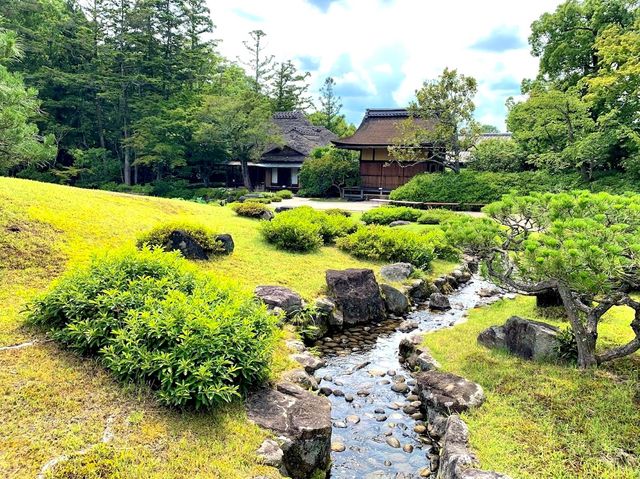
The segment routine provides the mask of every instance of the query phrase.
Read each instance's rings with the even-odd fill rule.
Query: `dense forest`
[[[82,3],[76,0],[0,0],[0,82],[11,86],[12,94],[1,98],[0,141],[13,147],[0,152],[0,170],[22,177],[92,187],[129,186],[172,179],[207,186],[224,179],[223,165],[231,158],[249,161],[268,143],[278,142],[268,122],[273,111],[301,110],[308,113],[311,121],[343,135],[352,130],[340,113],[340,99],[335,95],[333,79],[327,78],[319,100],[314,102],[309,94],[309,73],[300,72],[291,60],[278,61],[267,51],[264,32],[257,30],[247,34],[245,57],[231,60],[219,55],[211,13],[203,0],[93,0]]]

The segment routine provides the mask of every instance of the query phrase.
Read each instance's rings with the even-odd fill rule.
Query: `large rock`
[[[414,272],[415,268],[412,264],[400,262],[383,266],[380,270],[380,273],[383,279],[387,281],[393,281],[397,282],[404,281],[409,278],[412,273]]]
[[[436,291],[435,286],[427,282],[423,279],[415,279],[410,282],[410,284],[406,285],[405,288],[406,293],[412,301],[417,302],[422,302],[428,299],[431,294]]]
[[[254,293],[256,297],[263,301],[270,309],[279,308],[283,310],[289,318],[291,317],[303,308],[303,303],[300,295],[288,288],[280,286],[257,286]]]
[[[326,362],[324,360],[305,352],[301,353],[296,353],[291,355],[290,357],[304,367],[305,371],[310,374],[313,374],[316,370],[326,366]]]
[[[315,377],[309,374],[305,369],[301,368],[297,368],[283,373],[282,378],[284,381],[296,384],[308,390],[317,390],[319,386],[317,381]]]
[[[223,248],[224,254],[230,255],[234,251],[235,245],[232,236],[229,234],[220,234],[215,237],[216,240],[221,243]]]
[[[329,294],[342,314],[342,325],[347,326],[374,321],[381,321],[385,316],[385,305],[381,295],[380,290],[372,270],[368,269],[348,269],[346,270],[326,270],[326,278]]]
[[[267,221],[271,221],[275,216],[274,213],[270,210],[266,210],[260,215],[259,219]]]
[[[409,221],[403,220],[397,220],[390,223],[389,222],[389,227],[395,227],[408,225],[413,224]]]
[[[510,352],[524,359],[538,360],[555,357],[556,353],[559,329],[546,323],[521,318],[516,316],[511,316],[503,326],[493,326],[481,332],[477,339],[481,344],[492,348],[496,347],[505,348]]]
[[[478,470],[479,464],[476,457],[469,448],[469,432],[465,423],[456,415],[452,415],[447,418],[442,442],[437,479],[509,479],[508,476],[493,472]]]
[[[201,260],[207,260],[209,256],[206,250],[187,232],[183,230],[175,230],[169,234],[167,240],[163,245],[163,249],[167,251],[179,251],[186,259]]]
[[[380,287],[382,292],[387,310],[389,312],[396,315],[402,315],[406,313],[410,306],[408,298],[398,289],[388,284],[382,284]]]
[[[323,471],[328,468],[330,461],[331,433],[331,407],[328,399],[311,393],[291,383],[278,383],[274,389],[265,388],[253,393],[247,400],[248,418],[258,425],[276,434],[282,442],[280,446],[283,452],[282,463],[288,475],[295,479],[306,479],[313,476],[316,471]]]
[[[420,396],[427,409],[432,408],[439,412],[446,413],[459,413],[479,406],[485,401],[485,396],[482,387],[478,384],[451,373],[436,371],[426,371],[416,375],[417,385]]]
[[[416,333],[402,339],[399,345],[399,356],[400,362],[404,364],[407,369],[411,371],[428,371],[437,369],[441,366],[436,359],[432,356],[428,348],[422,345],[424,338],[424,333]]]
[[[451,306],[449,300],[445,295],[441,293],[435,292],[430,295],[429,300],[429,307],[430,309],[443,311],[451,309]]]

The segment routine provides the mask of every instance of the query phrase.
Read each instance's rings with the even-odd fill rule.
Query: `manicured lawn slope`
[[[562,323],[536,317],[534,298],[519,297],[514,301],[504,300],[488,307],[472,310],[468,321],[453,328],[439,331],[427,336],[426,343],[445,369],[481,383],[487,395],[487,401],[481,408],[465,417],[470,429],[472,445],[484,467],[507,473],[516,478],[582,478],[640,478],[640,354],[586,373],[570,367],[524,361],[499,351],[492,351],[476,343],[477,334],[486,327],[503,323],[511,314],[558,324]],[[601,326],[600,340],[604,343],[623,343],[633,338],[629,325],[632,318],[630,308],[616,308]]]
[[[57,468],[51,477],[66,478],[244,478],[256,476],[279,477],[274,469],[256,465],[255,451],[267,434],[248,423],[241,405],[235,404],[209,414],[180,413],[159,406],[142,387],[125,386],[113,380],[97,363],[62,350],[52,342],[22,349],[0,352],[0,477],[34,478],[47,461],[62,454],[72,454],[72,460]],[[19,343],[38,337],[38,332],[24,328],[21,311],[32,296],[45,289],[51,281],[69,267],[87,260],[94,251],[133,245],[137,234],[160,222],[177,220],[203,223],[215,231],[233,234],[237,249],[233,255],[197,264],[205,270],[235,279],[245,288],[252,289],[259,284],[279,284],[290,286],[310,300],[323,290],[325,270],[329,268],[370,267],[377,271],[380,265],[356,259],[330,246],[312,254],[296,254],[279,251],[262,240],[257,221],[238,217],[228,208],[182,201],[133,196],[0,177],[0,347]],[[113,425],[114,440],[79,457],[73,454],[101,441],[109,417]],[[290,366],[284,348],[280,348],[274,360],[274,375]],[[435,262],[434,275],[452,269],[451,263]]]

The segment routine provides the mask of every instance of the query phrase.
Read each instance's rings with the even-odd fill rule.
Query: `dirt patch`
[[[27,220],[19,218],[0,218],[0,269],[15,270],[22,270],[34,268],[43,269],[50,273],[61,273],[66,258],[59,248],[59,244],[62,239],[62,232],[47,223],[34,220]]]

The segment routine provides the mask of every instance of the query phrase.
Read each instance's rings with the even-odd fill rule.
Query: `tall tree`
[[[19,59],[21,52],[17,43],[17,35],[13,32],[0,30],[0,173],[20,163],[31,163],[53,159],[56,150],[50,137],[44,141],[38,134],[37,126],[32,121],[39,113],[39,103],[35,89],[25,89],[22,79],[18,74],[10,72],[6,65],[13,60]]]
[[[416,92],[416,99],[410,103],[409,108],[411,115],[401,126],[401,132],[394,145],[389,148],[390,156],[401,162],[414,162],[422,158],[425,145],[432,149],[434,155],[428,159],[458,173],[460,169],[460,154],[476,143],[480,130],[479,125],[474,118],[475,105],[473,99],[477,91],[477,83],[474,78],[460,74],[456,71],[445,68],[443,72],[436,80],[424,82],[422,88]]]
[[[278,64],[274,71],[271,95],[273,107],[273,111],[288,111],[299,110],[304,111],[313,105],[308,93],[309,85],[307,80],[310,75],[309,71],[301,74],[290,60]]]
[[[265,54],[265,42],[264,38],[267,34],[263,30],[254,30],[249,33],[250,39],[243,42],[248,54],[248,59],[243,62],[249,69],[253,78],[255,92],[263,92],[267,87],[273,76],[274,66],[274,56]]]
[[[327,77],[320,89],[320,98],[319,96],[320,109],[318,112],[324,127],[332,131],[336,128],[337,124],[340,120],[340,112],[342,108],[341,98],[335,93],[336,81],[331,77]]]

